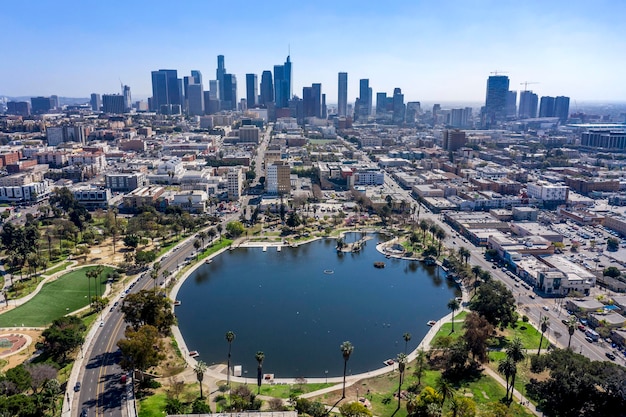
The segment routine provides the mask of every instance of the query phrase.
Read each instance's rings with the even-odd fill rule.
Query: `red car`
[[[584,332],[586,329],[584,325],[580,324],[579,323],[578,328],[579,330]]]

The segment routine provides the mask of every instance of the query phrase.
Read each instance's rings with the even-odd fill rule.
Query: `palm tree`
[[[569,349],[570,348],[572,336],[574,335],[576,328],[577,322],[576,318],[573,316],[568,319],[567,324],[569,337],[568,344],[567,348]]]
[[[401,406],[401,388],[403,380],[403,376],[405,369],[407,361],[407,355],[403,353],[399,353],[397,357],[398,366],[399,374],[398,398],[398,405],[397,409],[399,410]]]
[[[343,400],[345,397],[345,391],[346,377],[347,363],[354,349],[354,346],[348,341],[344,341],[340,346],[340,350],[341,350],[344,361],[343,379],[343,383],[342,398]]]
[[[403,338],[405,342],[405,352],[404,352],[406,355],[407,351],[408,343],[411,339],[411,333],[406,332],[406,333],[403,334]]]
[[[258,351],[255,355],[255,357],[258,363],[257,374],[257,380],[258,392],[256,393],[260,394],[260,390],[262,381],[262,365],[265,356],[263,351]]]
[[[459,257],[463,259],[465,264],[466,266],[471,256],[471,252],[466,248],[464,247],[460,247],[458,250]]]
[[[445,231],[442,228],[438,227],[436,233],[436,237],[438,241],[438,256],[440,256],[441,252],[441,248],[443,240],[447,237],[447,235]]]
[[[203,399],[202,383],[203,381],[204,374],[207,368],[206,363],[205,363],[201,360],[199,360],[194,368],[194,372],[196,373],[196,377],[200,387],[200,399]]]
[[[422,241],[425,245],[425,234],[429,227],[428,222],[425,220],[421,220],[419,224],[419,228],[422,230],[423,234],[422,239]]]
[[[506,382],[506,391],[505,398],[509,399],[508,398],[510,386],[509,382],[512,375],[516,372],[516,368],[517,364],[511,358],[507,356],[506,358],[500,361],[498,367],[498,371],[505,376]]]
[[[451,298],[447,304],[447,308],[452,311],[452,328],[451,333],[455,332],[454,331],[454,317],[455,311],[459,310],[460,305],[457,299],[455,298]]]
[[[545,331],[547,330],[550,324],[549,317],[547,316],[542,316],[540,319],[540,325],[541,333],[540,342],[537,354],[539,357]]]
[[[207,232],[203,231],[202,231],[198,233],[198,237],[201,241],[202,242],[202,246],[204,249],[205,241],[208,236]]]
[[[421,379],[425,371],[426,361],[426,354],[424,350],[423,349],[419,349],[416,357],[416,361],[414,374],[418,379],[418,385],[421,385]]]
[[[229,348],[228,349],[227,371],[227,385],[230,386],[230,366],[231,352],[232,342],[234,341],[235,337],[235,333],[231,331],[227,331],[225,335],[225,338],[228,343]]]
[[[519,337],[515,337],[507,348],[506,351],[507,358],[511,358],[512,361],[516,364],[525,358],[525,354],[522,341]],[[517,367],[515,366],[512,373],[511,378],[511,392],[510,396],[511,402],[513,397],[515,380],[516,376]]]
[[[474,280],[477,280],[482,270],[482,268],[478,265],[473,265],[471,269],[471,271],[474,275]]]
[[[445,378],[440,375],[436,382],[436,387],[437,391],[442,395],[442,400],[441,405],[443,408],[446,398],[454,396],[454,388],[452,384]]]
[[[431,241],[434,241],[436,233],[438,229],[438,227],[436,224],[432,223],[429,226],[429,231],[431,235]]]

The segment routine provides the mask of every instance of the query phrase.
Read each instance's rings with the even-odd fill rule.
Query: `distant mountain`
[[[91,98],[81,98],[63,97],[59,96],[59,103],[61,106],[66,105],[73,105],[89,103]],[[30,102],[31,97],[36,97],[34,96],[22,96],[18,97],[4,96],[0,93],[0,98],[5,97],[9,101],[25,101]]]

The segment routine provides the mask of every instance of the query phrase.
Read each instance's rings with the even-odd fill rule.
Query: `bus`
[[[585,331],[586,336],[590,337],[594,342],[599,340],[599,334],[595,331],[589,328],[588,327]]]

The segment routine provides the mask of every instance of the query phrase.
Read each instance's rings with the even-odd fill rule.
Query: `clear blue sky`
[[[506,71],[511,80],[511,89],[522,89],[519,83],[526,81],[539,82],[528,87],[541,95],[565,95],[577,100],[626,101],[626,83],[623,76],[626,66],[626,2],[621,0],[516,0],[457,0],[355,1],[349,0],[229,1],[57,0],[2,1],[0,24],[3,30],[3,61],[0,67],[0,94],[12,96],[35,95],[87,96],[91,93],[119,93],[120,79],[131,87],[134,98],[150,96],[151,92],[150,71],[162,68],[178,69],[180,78],[194,69],[200,70],[205,80],[214,79],[217,54],[225,54],[226,70],[237,75],[239,98],[245,94],[245,73],[260,73],[284,62],[290,45],[293,65],[293,93],[301,96],[303,86],[320,81],[328,103],[335,103],[337,98],[337,73],[345,70],[349,75],[349,102],[358,97],[358,79],[368,77],[374,92],[385,91],[391,94],[394,87],[401,87],[406,100],[484,102],[486,79],[492,70]]]

